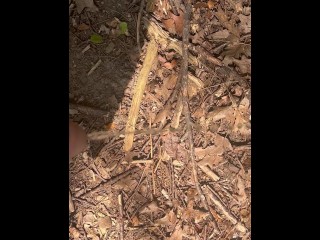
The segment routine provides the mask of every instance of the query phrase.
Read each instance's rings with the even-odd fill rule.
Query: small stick
[[[234,215],[230,212],[221,200],[219,200],[215,193],[214,189],[212,188],[208,185],[206,185],[207,189],[211,190],[208,193],[208,194],[210,198],[216,207],[222,212],[226,219],[236,226],[237,230],[238,230],[244,233],[248,231],[247,230],[245,226],[240,222],[238,222],[238,221]]]
[[[72,199],[71,193],[69,189],[69,212],[71,213],[75,211],[74,206]]]
[[[155,181],[155,177],[154,168],[154,164],[151,170],[152,172],[152,178],[153,192],[154,196],[156,193],[156,189],[155,184],[156,186]]]
[[[123,240],[124,238],[124,225],[123,210],[123,204],[122,195],[121,192],[118,196],[119,211],[120,215],[120,237],[119,235],[120,240]]]
[[[202,203],[206,210],[208,211],[215,230],[220,232],[216,221],[214,217],[209,208],[208,203],[203,193],[199,183],[197,171],[197,164],[195,159],[194,142],[192,132],[192,126],[189,107],[187,86],[188,88],[188,52],[189,34],[190,20],[191,8],[191,4],[190,0],[185,3],[186,7],[186,11],[184,17],[183,39],[182,42],[182,61],[181,70],[182,90],[182,94],[184,106],[184,113],[185,117],[189,143],[190,159],[191,159],[193,176],[196,188],[199,195]]]
[[[149,159],[151,160],[134,160],[130,163],[133,164],[142,164],[140,163],[149,164],[153,164],[154,163],[153,159]]]
[[[150,132],[150,146],[151,150],[150,148],[151,153],[150,154],[150,158],[153,159],[153,144],[151,131]],[[151,117],[150,115],[149,121],[149,125],[150,131],[152,127]]]
[[[106,181],[93,188],[87,192],[84,192],[80,194],[76,197],[84,196],[82,197],[89,195],[91,193],[95,192],[98,188],[106,186],[112,185],[121,179],[126,177],[131,174],[138,172],[140,169],[141,168],[137,167],[138,166],[134,167]]]
[[[100,58],[97,63],[93,66],[87,74],[87,76],[90,76],[93,72],[93,71],[97,69],[98,67],[102,62],[102,61]]]

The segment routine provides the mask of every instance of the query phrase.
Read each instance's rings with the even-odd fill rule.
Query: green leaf
[[[101,36],[98,34],[93,34],[92,36],[91,34],[90,41],[93,43],[98,44],[103,42],[103,40],[102,36]]]
[[[119,26],[120,28],[120,34],[126,34],[128,31],[127,23],[125,22],[120,22]]]

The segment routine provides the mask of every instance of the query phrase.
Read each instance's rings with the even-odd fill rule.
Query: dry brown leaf
[[[99,10],[95,4],[94,4],[93,0],[75,0],[75,2],[77,7],[77,11],[79,14],[84,10],[82,9],[87,8],[88,11],[93,12],[97,12]]]
[[[131,222],[134,227],[136,227],[140,225],[141,225],[141,223],[138,217],[137,216],[133,216],[135,217],[132,217]]]
[[[204,117],[205,112],[206,111],[202,108],[197,108],[196,110],[192,115],[193,118],[198,119],[200,119],[203,115]]]
[[[112,222],[110,217],[108,216],[101,218],[98,219],[98,225],[100,230],[103,235],[107,232],[107,228],[108,229],[112,226]]]
[[[242,60],[233,59],[233,63],[237,66],[240,74],[250,74],[251,76],[251,59],[249,59],[243,56],[241,59]]]
[[[163,19],[161,20],[167,30],[168,31],[173,34],[177,34],[181,36],[182,34],[183,28],[184,14],[180,9],[179,12],[180,15],[178,16],[175,15],[170,11],[168,15],[170,17],[167,19]]]
[[[79,230],[73,227],[70,227],[69,230],[70,235],[71,234],[74,239],[78,239],[80,237],[80,233]]]
[[[92,239],[93,240],[100,240],[100,238],[96,235],[93,233],[89,233],[88,235],[87,233],[87,237]]]
[[[87,212],[87,213],[84,217],[83,215],[83,219],[82,219],[84,224],[93,225],[93,223],[94,223],[96,219],[95,215],[91,212]]]
[[[177,224],[174,231],[170,237],[169,236],[168,240],[182,240],[183,235],[183,231],[181,227],[181,226],[180,222],[179,224]]]
[[[221,155],[225,152],[223,151],[231,150],[233,149],[231,144],[228,139],[218,134],[216,134],[216,136],[214,140],[215,145],[210,146],[204,149],[202,148],[195,148],[195,152],[196,154],[200,159],[208,155]]]
[[[174,15],[171,11],[169,14],[174,21],[175,23],[175,30],[178,35],[182,36],[183,29],[184,25],[184,14],[179,8],[179,16]]]
[[[113,122],[106,124],[105,128],[106,130],[107,131],[111,131],[115,129],[116,129],[117,126],[116,125],[114,122]]]
[[[82,23],[76,28],[81,31],[88,30],[90,27],[84,23]]]
[[[200,210],[194,210],[193,213],[194,213],[194,217],[195,223],[199,223],[205,219],[209,214],[208,212]]]
[[[240,23],[240,29],[243,34],[246,34],[251,32],[251,15],[247,16],[241,14],[239,15]]]
[[[224,52],[222,52],[221,56],[225,57],[226,56],[230,56],[235,58],[240,59],[241,55],[243,55],[243,54],[248,57],[251,57],[251,47],[250,45],[242,44],[233,44],[235,45],[230,45],[226,47]]]
[[[214,40],[223,39],[224,39],[228,38],[230,34],[228,30],[226,29],[222,30],[221,30],[210,35],[209,37]]]
[[[177,62],[174,58],[171,62],[167,62],[163,64],[163,67],[167,68],[168,70],[172,70],[173,68],[177,66]]]
[[[239,38],[240,37],[240,33],[238,28],[235,26],[235,22],[232,20],[229,21],[227,16],[223,10],[221,8],[219,4],[218,8],[218,12],[217,10],[215,17],[216,16],[221,24],[233,34]]]
[[[175,225],[177,219],[176,215],[173,210],[170,210],[164,217],[157,220],[155,222],[156,225],[167,225],[171,226]]]
[[[163,126],[165,122],[167,117],[170,113],[170,111],[168,107],[166,107],[161,110],[159,112],[156,116],[153,122],[153,124],[156,124],[161,122]]]
[[[175,23],[173,19],[163,19],[161,20],[165,27],[166,30],[167,28],[167,31],[173,34],[176,34]]]
[[[233,95],[238,97],[242,96],[243,92],[243,88],[241,86],[237,85],[233,87],[232,90]]]
[[[213,9],[215,5],[214,2],[215,1],[209,0],[208,3],[208,7],[209,9]]]
[[[165,79],[164,86],[168,89],[174,89],[174,88],[176,85],[178,77],[175,73],[174,75],[170,75],[172,76],[170,77],[166,80]]]
[[[146,213],[155,212],[161,210],[161,209],[158,205],[156,201],[152,201],[141,210],[140,213]]]

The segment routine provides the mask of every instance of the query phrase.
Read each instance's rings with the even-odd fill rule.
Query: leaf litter
[[[123,151],[124,131],[132,100],[134,88],[133,82],[128,84],[128,90],[123,99],[115,99],[111,96],[116,105],[121,101],[120,107],[115,114],[113,120],[102,124],[100,133],[107,133],[105,138],[94,139],[96,130],[86,126],[92,143],[99,142],[101,147],[97,150],[88,149],[86,155],[78,155],[70,166],[70,185],[75,211],[70,220],[69,239],[119,239],[120,235],[127,239],[232,239],[236,237],[250,240],[251,234],[251,101],[249,97],[251,81],[251,24],[250,1],[235,1],[229,0],[222,3],[218,1],[198,1],[193,5],[191,17],[191,30],[189,54],[198,58],[197,62],[189,62],[188,80],[189,108],[192,117],[193,135],[198,177],[198,183],[204,191],[201,197],[195,187],[187,138],[186,124],[180,90],[182,56],[176,47],[171,48],[167,41],[180,44],[184,26],[185,5],[180,1],[147,0],[144,9],[153,16],[145,15],[156,24],[155,32],[160,37],[165,31],[167,42],[158,39],[158,57],[148,77],[147,85],[140,105],[133,145],[129,152]],[[87,10],[92,18],[91,25],[87,22],[78,24],[76,33],[86,34],[95,23],[99,28],[86,37],[95,45],[82,54],[88,54],[95,46],[105,53],[112,55],[117,53],[119,40],[123,37],[135,38],[126,34],[130,29],[130,22],[118,16],[114,18],[105,18],[98,22],[98,8],[92,1],[79,0],[74,2],[77,7],[77,14],[84,14]],[[138,13],[140,7],[136,7],[121,14]],[[203,196],[208,203],[209,211],[205,210],[202,200]],[[133,81],[141,69],[141,64],[137,64]],[[216,229],[210,218],[211,213],[220,229]],[[118,196],[121,192],[123,199],[123,206],[119,206]],[[141,63],[146,55],[146,49],[142,47]],[[174,15],[174,7],[178,9],[179,15]],[[146,35],[145,41],[150,41],[150,36]],[[70,117],[79,117],[79,112]]]

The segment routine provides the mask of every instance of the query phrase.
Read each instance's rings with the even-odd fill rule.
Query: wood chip
[[[134,91],[134,93],[128,119],[126,126],[126,133],[124,141],[124,151],[128,151],[132,148],[135,128],[136,123],[140,107],[140,105],[143,95],[148,78],[153,63],[157,56],[158,52],[158,46],[155,40],[152,38],[148,45],[146,52],[146,56],[142,67],[137,79],[137,82]]]

